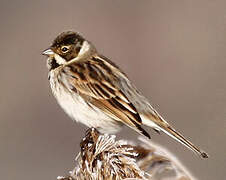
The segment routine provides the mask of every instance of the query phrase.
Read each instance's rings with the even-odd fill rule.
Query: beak
[[[49,48],[45,50],[42,52],[42,56],[43,55],[49,56],[54,54],[54,52]]]

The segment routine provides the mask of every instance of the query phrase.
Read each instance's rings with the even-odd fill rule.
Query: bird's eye
[[[68,52],[69,48],[70,47],[64,46],[61,48],[62,53],[63,52],[64,53]]]

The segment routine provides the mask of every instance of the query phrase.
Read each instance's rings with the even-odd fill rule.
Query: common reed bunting
[[[122,125],[127,125],[127,126],[149,138],[151,136],[142,128],[142,124],[152,128],[157,132],[162,131],[178,141],[202,157],[207,158],[207,154],[194,145],[179,133],[161,117],[157,111],[152,107],[148,101],[136,88],[121,69],[110,60],[104,56],[98,53],[94,45],[79,34],[75,32],[67,31],[69,32],[64,32],[57,36],[50,47],[42,53],[48,56],[47,65],[49,72],[49,80],[52,91],[59,104],[70,117],[74,120],[82,123],[89,127],[93,127],[104,133],[113,133],[119,130]]]

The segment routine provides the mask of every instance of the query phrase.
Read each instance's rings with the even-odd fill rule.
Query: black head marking
[[[65,32],[64,32],[57,36],[57,37],[53,42],[52,47],[54,47],[66,45],[75,45],[79,43],[81,43],[85,40],[84,39],[82,36],[75,32],[69,31]]]
[[[85,40],[82,36],[75,32],[69,31],[68,32],[64,32],[57,36],[56,38],[53,42],[51,46],[51,49],[56,53],[62,57],[66,60],[69,61],[74,58],[78,55]],[[65,51],[65,48],[67,48],[67,51]]]

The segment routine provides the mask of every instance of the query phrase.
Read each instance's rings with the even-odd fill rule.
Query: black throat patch
[[[50,71],[60,66],[56,61],[55,58],[53,58],[50,63]]]

